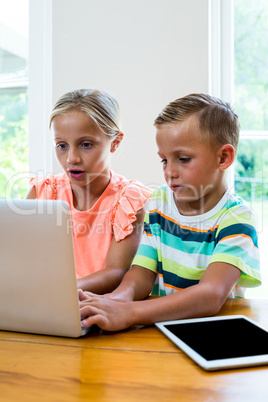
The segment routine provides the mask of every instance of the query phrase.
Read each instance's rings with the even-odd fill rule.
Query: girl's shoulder
[[[136,215],[138,211],[142,209],[150,198],[152,193],[152,190],[136,180],[128,180],[121,176],[112,172],[111,184],[114,195],[110,215],[110,220],[113,226],[116,241],[122,240],[124,238],[133,231],[133,227],[132,223],[136,220]]]
[[[151,196],[153,190],[143,184],[137,180],[133,179],[129,180],[127,179],[123,176],[113,172],[111,172],[111,187],[118,195],[118,197],[127,196],[132,196],[135,194],[137,194],[144,197],[148,200]]]
[[[64,188],[69,184],[68,179],[65,173],[61,174],[55,175],[49,175],[45,177],[41,176],[36,177],[32,177],[30,180],[30,185],[36,188],[37,198],[53,199],[57,199],[57,194],[59,190],[59,189]]]

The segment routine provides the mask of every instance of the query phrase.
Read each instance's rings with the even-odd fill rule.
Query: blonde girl
[[[43,178],[32,178],[30,182],[31,186],[26,198],[51,199],[58,199],[67,201],[71,209],[74,249],[78,282],[78,288],[99,294],[110,292],[119,285],[124,275],[129,268],[136,252],[141,237],[144,214],[144,207],[151,194],[150,190],[135,180],[128,180],[122,176],[110,170],[110,157],[117,149],[123,138],[119,123],[119,107],[115,98],[102,90],[83,89],[69,92],[59,98],[54,107],[50,119],[50,128],[55,146],[56,157],[64,172],[60,174]]]

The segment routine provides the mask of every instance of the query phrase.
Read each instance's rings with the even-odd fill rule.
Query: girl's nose
[[[81,162],[81,158],[79,154],[79,152],[72,148],[70,148],[68,154],[67,162],[71,165],[73,165],[77,164]]]

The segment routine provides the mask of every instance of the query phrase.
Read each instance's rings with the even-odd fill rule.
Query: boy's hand
[[[128,299],[121,294],[116,294],[115,292],[109,293],[103,294],[105,295],[100,295],[92,293],[93,292],[83,291],[82,289],[78,289],[78,296],[80,301],[88,300],[89,299],[93,296],[100,297],[98,298],[103,298],[115,300],[123,302],[129,301],[133,301]]]
[[[102,297],[94,296],[87,296],[84,300],[80,301],[80,311],[82,323],[85,326],[93,325],[94,324],[98,325],[101,329],[109,331],[117,331],[122,330],[130,326],[135,324],[133,311],[134,303],[130,302],[123,302],[110,299]]]
[[[93,296],[102,297],[99,295],[95,294],[91,292],[85,291],[81,289],[78,289],[78,293],[79,301],[87,300],[87,299],[92,297]]]

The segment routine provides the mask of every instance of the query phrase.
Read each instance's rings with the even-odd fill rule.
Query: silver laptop
[[[13,331],[71,337],[78,337],[86,333],[87,329],[82,327],[80,319],[72,238],[72,232],[69,205],[63,201],[3,199],[0,202],[0,330]]]

